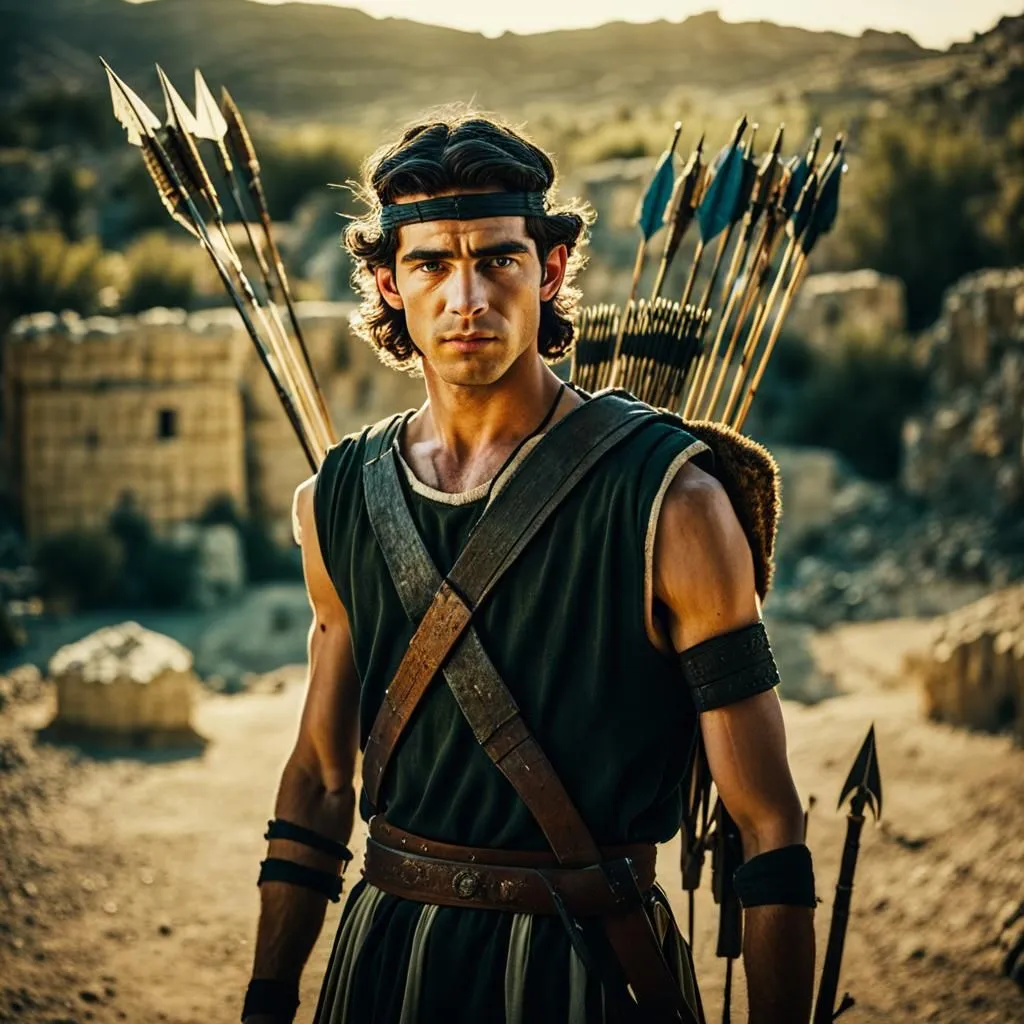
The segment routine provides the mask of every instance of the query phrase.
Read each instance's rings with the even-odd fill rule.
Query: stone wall
[[[937,636],[929,651],[908,656],[904,671],[917,679],[922,689],[926,712],[931,719],[988,731],[1012,728],[1020,742],[1024,742],[1024,586],[1015,586],[992,594],[947,616],[941,622]]]
[[[152,310],[135,318],[109,319],[43,314],[19,320],[7,341],[4,408],[26,533],[33,539],[64,530],[103,527],[124,492],[131,492],[140,511],[159,529],[200,514],[214,496],[228,495],[244,508],[247,502],[243,455],[243,416],[237,381],[245,353],[236,330],[176,311]]]
[[[924,413],[905,424],[903,485],[910,493],[947,506],[985,509],[991,516],[1024,510],[1024,268],[984,271],[966,278],[947,292],[941,316],[930,338],[932,393]]]
[[[808,275],[797,294],[787,319],[787,329],[801,336],[813,346],[826,348],[837,333],[871,339],[885,339],[901,333],[905,330],[905,297],[903,284],[899,279],[882,275],[873,270],[863,269],[844,273],[825,273]]]

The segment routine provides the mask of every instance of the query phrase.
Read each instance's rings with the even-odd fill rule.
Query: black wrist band
[[[267,831],[263,837],[268,840],[277,838],[293,841],[321,851],[347,863],[353,856],[351,852],[344,844],[305,827],[283,819],[278,818],[268,821]]]
[[[339,902],[342,889],[342,879],[337,875],[315,869],[293,861],[275,858],[269,858],[262,861],[257,885],[270,881],[277,881],[307,888],[325,895],[331,902]]]
[[[248,1016],[263,1015],[274,1017],[276,1024],[292,1024],[299,1004],[299,980],[286,981],[277,979],[253,979],[249,982],[244,1001],[241,1020],[244,1022]]]
[[[765,905],[790,905],[814,908],[816,904],[812,859],[809,849],[803,844],[794,844],[757,855],[738,868],[734,875],[734,889],[743,907],[748,908]]]

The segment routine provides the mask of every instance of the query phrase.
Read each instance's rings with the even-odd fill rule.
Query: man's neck
[[[431,373],[428,365],[424,370],[428,402],[407,425],[402,445],[403,453],[415,473],[422,481],[443,491],[454,492],[468,490],[490,479],[519,442],[536,430],[552,407],[562,383],[535,352],[527,352],[513,365],[501,380],[492,385],[475,387],[449,385]],[[560,403],[551,422],[556,421],[580,400],[570,392]]]

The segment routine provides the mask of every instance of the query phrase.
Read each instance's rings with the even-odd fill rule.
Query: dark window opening
[[[172,409],[160,409],[158,415],[157,437],[162,440],[178,437],[177,411]]]
[[[84,442],[87,450],[94,450],[98,448],[100,443],[100,439],[97,430],[89,430],[85,435]]]

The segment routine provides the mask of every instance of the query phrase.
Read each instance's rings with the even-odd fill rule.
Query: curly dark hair
[[[400,369],[413,369],[418,351],[408,332],[404,311],[392,309],[380,296],[373,271],[380,266],[393,267],[398,245],[398,229],[382,230],[378,221],[381,207],[414,193],[431,196],[457,189],[499,188],[506,191],[552,191],[556,182],[556,170],[550,157],[518,131],[496,119],[478,114],[458,113],[411,125],[397,142],[382,147],[367,160],[358,194],[371,207],[365,216],[352,222],[345,231],[345,245],[355,264],[351,282],[363,301],[351,319],[353,331],[373,346],[385,363]],[[535,243],[542,263],[554,246],[565,244],[570,255],[562,287],[553,299],[542,303],[538,342],[541,356],[552,363],[570,353],[580,293],[572,282],[586,260],[583,251],[593,214],[587,205],[576,201],[549,207],[547,215],[526,217],[526,231]]]

